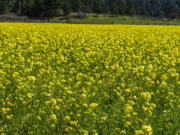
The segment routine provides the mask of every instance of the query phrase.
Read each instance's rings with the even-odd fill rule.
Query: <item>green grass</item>
[[[74,18],[73,16],[77,14],[75,13],[74,13],[70,15],[68,20],[66,19],[55,18],[48,20],[51,22],[71,23],[82,24],[128,24],[145,25],[180,25],[180,19],[174,20],[169,19],[165,18],[154,18],[150,17],[134,16],[114,16],[107,14],[87,14],[87,17],[85,18]]]

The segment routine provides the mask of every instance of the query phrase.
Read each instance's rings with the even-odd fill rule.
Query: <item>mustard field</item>
[[[79,25],[75,24],[21,23],[0,23],[0,135],[180,135],[180,80],[179,76],[180,70],[180,26],[150,26],[116,25]]]

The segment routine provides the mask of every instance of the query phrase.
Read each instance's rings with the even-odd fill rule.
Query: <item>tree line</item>
[[[115,15],[141,15],[145,16],[166,17],[177,17],[180,12],[180,0],[0,0],[0,13],[5,13],[9,12],[17,14],[19,16],[40,17],[52,17],[62,15],[67,15],[72,12],[96,13],[107,13]]]

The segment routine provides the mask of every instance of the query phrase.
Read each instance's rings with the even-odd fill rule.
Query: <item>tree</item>
[[[126,14],[128,15],[132,15],[136,14],[135,5],[134,5],[132,0],[127,0],[127,9]]]
[[[176,16],[175,19],[179,13],[180,15],[180,0],[0,0],[0,13],[12,12],[13,13],[20,16],[39,17],[52,17],[57,16],[61,13],[67,15],[71,12],[77,12],[98,13],[109,13],[117,15],[133,15],[137,14],[138,15],[142,15],[160,17],[167,17],[174,18],[171,16]]]
[[[57,0],[44,0],[43,5],[44,5],[43,8],[43,16],[47,17],[51,17],[59,15],[58,14],[58,10],[60,6]]]
[[[125,0],[118,0],[117,2],[118,8],[119,6],[118,10],[119,14],[124,15],[126,13],[127,7]]]
[[[103,11],[102,1],[100,0],[94,0],[94,6],[93,11],[97,13],[102,13]]]
[[[119,9],[117,3],[117,1],[115,0],[110,0],[109,2],[111,13],[115,15],[119,14]]]
[[[166,17],[170,17],[171,14],[175,12],[177,12],[177,8],[175,2],[172,0],[167,0],[164,5],[164,10]]]
[[[83,4],[81,0],[72,0],[71,5],[72,11],[77,12],[81,11],[83,8]]]
[[[12,6],[12,11],[16,13],[16,14],[20,16],[24,15],[24,8],[25,10],[24,6],[26,1],[24,0],[14,0],[13,2],[12,0],[13,8]]]
[[[143,0],[136,0],[135,4],[136,6],[136,14],[141,15],[148,15],[148,13],[147,8],[148,10],[147,6],[147,4],[148,6],[147,1]]]
[[[26,11],[26,15],[28,15],[30,17],[36,17],[34,18],[42,17],[43,16],[44,6],[43,2],[45,1],[42,0],[32,0],[28,1],[28,2],[26,6],[27,10]]]
[[[108,4],[105,0],[102,4],[103,12],[106,13],[110,13],[110,9]]]
[[[177,19],[178,17],[178,13],[177,12],[173,12],[172,14],[171,12],[170,18],[173,19]]]
[[[70,4],[68,2],[64,2],[62,6],[62,8],[64,11],[64,15],[69,15],[71,11]]]
[[[8,1],[6,0],[0,0],[0,13],[3,13],[7,11],[8,7]]]

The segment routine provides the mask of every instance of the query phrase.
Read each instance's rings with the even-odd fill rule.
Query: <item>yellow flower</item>
[[[7,119],[12,119],[13,117],[13,115],[9,115],[5,117],[7,117]]]
[[[85,103],[84,102],[83,107],[87,108],[89,106]]]
[[[151,99],[151,94],[148,92],[142,92],[140,95],[143,100],[150,101]]]
[[[135,130],[135,135],[143,135],[144,133],[144,131],[142,130]]]
[[[128,121],[125,123],[125,127],[129,127],[131,124],[132,123]]]
[[[46,101],[45,104],[46,105],[50,104],[50,101]]]
[[[105,116],[101,117],[102,122],[103,121],[105,121],[109,118],[106,116]]]
[[[51,101],[53,105],[56,105],[56,99],[52,99]]]
[[[70,95],[74,93],[73,92],[69,90],[65,92]]]
[[[57,116],[55,114],[51,114],[50,117],[52,120],[56,121],[57,120]]]
[[[61,109],[60,108],[60,107],[56,105],[55,108],[57,110]]]
[[[121,131],[122,134],[126,134],[126,131],[124,130]]]
[[[126,104],[125,107],[125,112],[128,113],[133,112],[133,110],[134,110],[132,106],[128,104]]]
[[[35,83],[36,79],[34,76],[28,76],[28,80],[32,82],[33,83]]]
[[[83,98],[87,98],[87,95],[83,93],[81,96]]]
[[[129,89],[125,89],[125,93],[131,93],[131,90]]]
[[[98,104],[96,103],[91,103],[90,106],[90,108],[94,108],[98,107]]]
[[[39,116],[36,117],[38,118],[36,119],[41,120],[41,117]]]
[[[1,108],[1,112],[4,114],[8,113],[7,112],[6,108],[2,107],[4,108]]]
[[[32,93],[27,93],[27,97],[30,99],[35,95]]]
[[[149,135],[152,135],[152,129],[150,125],[143,125],[142,128],[144,131],[145,132]]]
[[[72,127],[69,127],[69,126],[65,128],[66,133],[67,132],[70,132],[72,129]]]
[[[51,124],[51,127],[54,128],[55,126],[55,124]]]
[[[70,121],[70,124],[77,126],[78,122],[79,121]]]
[[[64,118],[64,121],[70,121],[70,118],[67,114]]]

